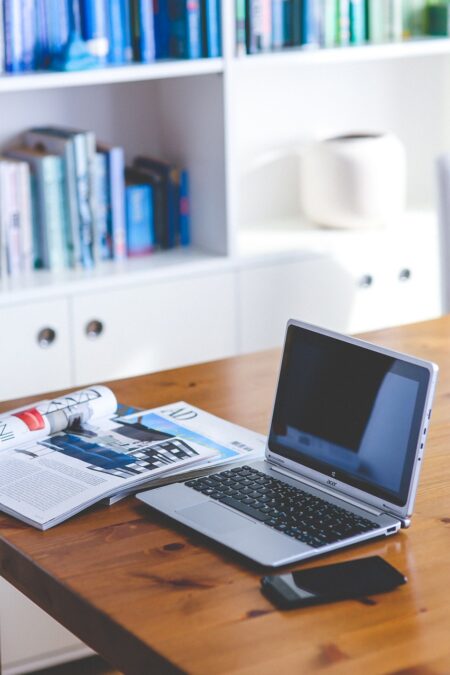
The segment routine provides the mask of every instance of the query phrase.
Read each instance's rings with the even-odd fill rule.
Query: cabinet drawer
[[[232,272],[205,277],[189,278],[125,288],[73,298],[73,320],[75,328],[75,361],[77,385],[95,381],[126,377],[201,361],[229,356],[236,352],[235,321],[234,278]]]
[[[58,299],[26,304],[0,306],[1,323],[0,338],[0,400],[29,395],[71,386],[71,370],[69,334],[69,314],[66,299]]]

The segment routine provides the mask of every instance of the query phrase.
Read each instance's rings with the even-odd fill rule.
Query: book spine
[[[336,43],[341,46],[348,46],[350,43],[350,0],[338,0],[337,21],[337,26]]]
[[[5,70],[5,50],[4,29],[4,18],[3,1],[0,1],[0,74]]]
[[[109,43],[108,62],[115,64],[120,64],[125,63],[125,42],[124,29],[125,29],[122,12],[123,6],[123,0],[110,0],[109,13],[108,11],[109,25]]]
[[[247,47],[247,52],[250,54],[266,51],[271,48],[271,18],[270,11],[271,9],[270,0],[247,0],[246,11]]]
[[[284,32],[284,10],[285,0],[272,0],[272,47],[275,49],[283,48],[285,39]]]
[[[179,241],[182,246],[188,246],[190,243],[190,207],[189,184],[189,175],[187,170],[181,170],[180,181],[180,201],[179,205],[180,211],[180,228]]]
[[[122,20],[123,42],[123,55],[125,63],[130,63],[133,59],[132,35],[131,28],[130,0],[121,0],[121,14]]]
[[[323,34],[322,43],[324,47],[329,48],[336,46],[337,22],[337,0],[322,0],[323,24]]]
[[[357,45],[364,44],[367,38],[366,33],[366,7],[365,0],[350,0],[350,43]]]
[[[67,247],[64,234],[66,230],[64,219],[65,214],[64,203],[64,166],[61,158],[54,156],[49,156],[42,159],[41,164],[41,171],[42,183],[41,187],[45,213],[44,222],[44,226],[46,230],[47,252],[47,263],[49,268],[53,270],[63,269],[68,266],[67,253]]]
[[[246,51],[246,0],[236,0],[236,55],[241,56],[245,55]]]
[[[108,28],[108,18],[106,0],[79,0],[80,6],[82,29],[82,35],[86,43],[88,51],[101,63],[105,61],[109,51]]]
[[[319,10],[319,6],[316,0],[303,0],[302,5],[301,28],[301,44],[304,46],[317,47],[319,44],[319,26],[320,26],[318,10]]]
[[[219,0],[204,0],[201,9],[201,15],[203,27],[203,56],[214,58],[219,57],[221,52],[220,29],[220,9]]]
[[[403,11],[402,0],[386,0],[387,4],[386,10],[387,16],[387,38],[392,41],[401,41],[403,38]]]
[[[422,35],[425,33],[425,11],[427,4],[426,0],[406,0],[403,4],[403,17],[404,37],[414,37]]]
[[[36,68],[41,69],[49,67],[49,53],[47,29],[45,10],[45,0],[36,0],[36,41],[35,56]]]
[[[47,44],[47,60],[50,61],[60,55],[68,41],[70,29],[68,0],[44,0],[45,29]]]
[[[94,258],[98,260],[107,260],[110,256],[108,241],[108,175],[107,158],[105,154],[100,152],[95,152],[95,199],[96,209],[95,220],[97,225],[96,228],[94,246]]]
[[[5,183],[5,201],[4,208],[7,262],[7,271],[11,277],[16,277],[20,275],[21,269],[21,230],[17,167],[15,162],[7,162],[4,167]]]
[[[139,10],[140,36],[139,53],[141,61],[147,63],[155,60],[155,46],[154,23],[153,5],[152,0],[139,0],[138,6]]]
[[[5,70],[8,72],[20,72],[23,68],[22,20],[22,16],[20,0],[4,0],[3,8],[4,14],[4,30],[5,52]]]
[[[111,204],[111,226],[110,237],[112,241],[112,251],[114,259],[119,260],[123,260],[126,256],[127,245],[126,240],[125,190],[124,177],[125,167],[124,150],[118,146],[110,150],[108,154],[108,167],[109,189]]]
[[[376,44],[385,42],[386,38],[386,30],[385,11],[384,0],[377,0],[377,2],[370,1],[368,6],[369,10],[368,22],[369,30],[369,41]]]
[[[29,274],[33,268],[33,243],[32,210],[31,180],[29,165],[25,162],[19,162],[17,166],[21,229],[21,269],[24,274]]]
[[[37,34],[36,30],[37,26],[36,5],[35,0],[22,0],[22,38],[23,50],[22,54],[23,70],[26,71],[31,71],[35,69],[36,63],[36,43]]]
[[[302,0],[292,0],[291,14],[292,18],[292,46],[300,46],[302,38],[302,20],[303,16],[302,11]]]
[[[126,198],[127,228],[127,248],[128,256],[131,257],[146,255],[152,252],[154,243],[153,232],[152,193],[151,186],[147,185],[130,185],[125,188]]]
[[[154,0],[154,15],[155,37],[155,51],[157,59],[167,59],[170,55],[170,24],[168,0]]]
[[[93,253],[92,249],[93,239],[93,227],[91,203],[90,199],[91,185],[91,181],[89,173],[88,152],[86,140],[84,134],[76,134],[73,138],[74,162],[76,177],[76,184],[78,215],[80,230],[79,234],[81,263],[84,267],[89,268],[93,266]]]

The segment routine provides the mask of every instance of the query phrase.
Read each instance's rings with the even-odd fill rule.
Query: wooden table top
[[[422,675],[450,673],[450,317],[370,334],[372,341],[438,362],[441,370],[436,399],[411,528],[393,537],[341,551],[305,567],[379,554],[408,576],[409,584],[393,592],[360,601],[348,601],[280,613],[259,592],[259,578],[263,571],[237,560],[232,554],[146,510],[134,497],[112,507],[98,506],[44,533],[4,515],[0,516],[0,571],[8,580],[121,671],[139,674],[177,672],[216,674],[233,672],[243,674],[325,672],[329,675],[355,673],[388,673]],[[182,399],[218,415],[261,432],[267,432],[280,352],[271,351],[111,383],[120,402],[149,408]],[[1,403],[0,412],[13,406]]]

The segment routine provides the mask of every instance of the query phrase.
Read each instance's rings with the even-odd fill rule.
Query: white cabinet
[[[3,675],[14,675],[29,672],[38,668],[49,667],[66,661],[70,658],[80,658],[93,652],[81,643],[70,633],[4,580],[0,577],[0,601],[1,613],[0,618],[2,671]]]
[[[15,305],[0,304],[0,400],[38,393],[65,387],[72,379],[72,366],[68,304],[65,299],[48,299],[40,302],[19,303]]]
[[[230,272],[177,280],[148,283],[141,286],[132,286],[99,293],[83,294],[73,298],[75,384],[80,385],[89,382],[125,377],[178,366],[194,362],[225,357],[236,353],[235,278]]]

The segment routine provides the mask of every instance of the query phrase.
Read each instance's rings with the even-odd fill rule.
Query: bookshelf
[[[37,272],[26,278],[7,281],[0,286],[0,312],[3,327],[0,339],[1,399],[135,374],[280,345],[286,319],[293,316],[350,332],[428,318],[441,313],[439,235],[434,203],[434,157],[448,146],[449,39],[424,39],[403,43],[317,50],[299,50],[235,57],[233,3],[223,1],[223,58],[124,66],[74,73],[40,73],[0,77],[1,147],[14,142],[26,127],[42,124],[62,124],[94,130],[101,140],[124,145],[128,160],[139,153],[150,153],[187,166],[191,175],[192,247],[159,253],[144,259],[102,264],[92,271]],[[298,205],[298,153],[307,140],[344,131],[381,128],[395,131],[406,145],[409,168],[408,210],[402,225],[371,233],[330,231],[313,228],[303,220]],[[66,633],[55,646],[50,626],[46,637],[27,652],[27,664],[46,665],[82,652],[79,644]],[[18,659],[23,645],[2,643],[10,665]],[[54,339],[38,339],[46,328],[54,330]],[[29,610],[24,605],[21,623],[28,624]],[[92,321],[102,325],[102,331],[88,331]]]

